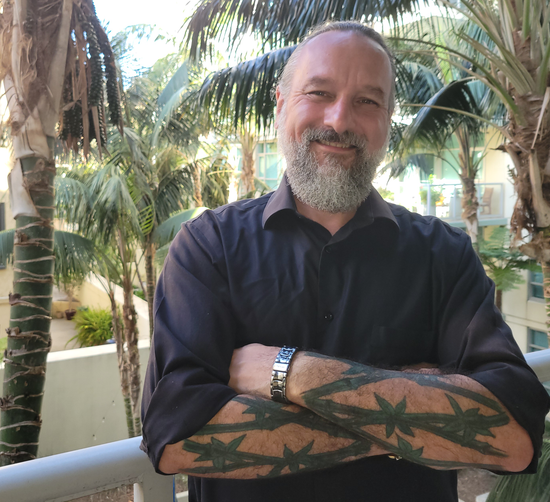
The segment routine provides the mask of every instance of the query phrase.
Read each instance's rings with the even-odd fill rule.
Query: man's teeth
[[[318,140],[321,144],[334,147],[343,148],[349,148],[352,146],[354,146],[350,143],[345,143],[331,142],[322,140]]]

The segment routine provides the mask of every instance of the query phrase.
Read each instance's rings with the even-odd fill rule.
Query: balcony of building
[[[23,463],[0,468],[0,500],[8,502],[65,502],[83,496],[130,484],[134,484],[134,502],[157,502],[188,501],[187,493],[174,494],[173,477],[159,475],[155,473],[146,455],[139,448],[140,438],[129,439],[46,457]],[[526,354],[526,359],[542,382],[550,380],[550,349]]]
[[[420,214],[436,216],[455,226],[465,227],[461,217],[463,192],[461,183],[451,184],[443,184],[421,183],[418,198],[419,203],[417,209]],[[495,225],[507,225],[504,208],[504,183],[476,183],[477,195],[479,206],[477,214],[480,226]]]

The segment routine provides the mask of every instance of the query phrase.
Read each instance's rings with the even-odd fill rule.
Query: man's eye
[[[371,99],[367,98],[363,98],[359,101],[363,104],[378,106],[379,106],[377,102]]]
[[[326,96],[326,92],[322,91],[312,91],[308,94],[315,96],[319,96],[322,97]]]

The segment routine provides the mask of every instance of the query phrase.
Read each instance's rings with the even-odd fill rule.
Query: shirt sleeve
[[[157,285],[154,314],[154,334],[144,386],[142,406],[143,440],[141,447],[149,456],[157,472],[160,458],[166,445],[175,443],[193,435],[205,425],[236,394],[227,384],[229,380],[229,367],[234,347],[236,324],[231,310],[222,245],[212,217],[205,213],[183,227],[173,242]]]
[[[469,238],[461,234],[462,245],[447,250],[447,258],[451,257],[452,261],[444,260],[445,266],[455,270],[454,281],[440,288],[443,292],[439,312],[439,353],[443,368],[453,372],[467,375],[485,387],[498,398],[514,418],[528,433],[533,444],[534,454],[532,462],[523,473],[535,473],[540,455],[545,418],[550,408],[550,399],[546,391],[526,362],[508,327],[494,303],[495,286],[486,275],[482,265],[474,251]]]

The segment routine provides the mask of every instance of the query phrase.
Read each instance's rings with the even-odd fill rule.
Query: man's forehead
[[[297,70],[294,74],[294,83],[299,89],[309,84],[327,84],[334,83],[341,75],[334,69],[323,65],[321,60],[332,57],[336,58],[338,62],[342,60],[350,60],[350,66],[368,71],[375,70],[378,75],[385,66],[391,78],[391,65],[388,54],[375,40],[361,33],[353,31],[338,31],[334,30],[318,35],[306,43],[298,57],[296,64]],[[367,90],[377,92],[385,96],[389,93],[380,86],[373,86],[371,81],[359,84]],[[351,58],[350,51],[360,51]]]

